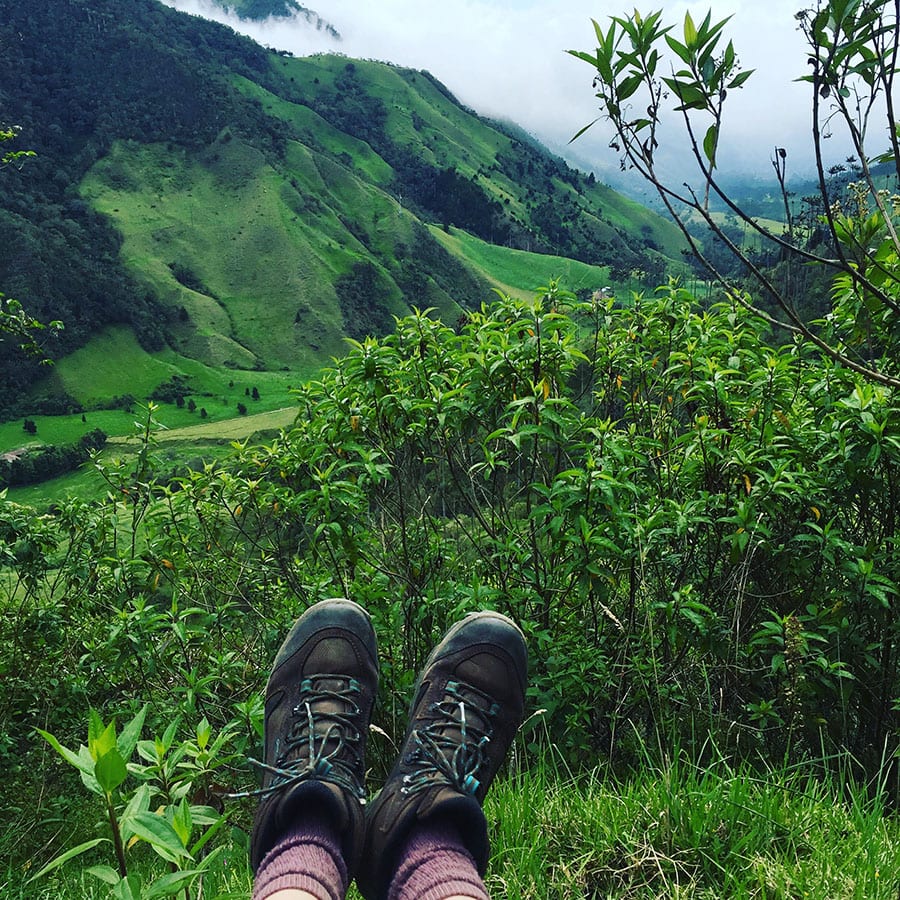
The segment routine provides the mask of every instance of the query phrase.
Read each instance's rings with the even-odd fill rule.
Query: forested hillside
[[[225,10],[232,12],[245,19],[263,20],[272,17],[296,17],[305,21],[316,28],[324,30],[335,39],[340,37],[337,30],[314,10],[300,4],[293,0],[229,0],[217,0],[218,4]]]
[[[429,74],[335,57],[293,59],[274,54],[220,26],[173,11],[152,0],[18,4],[1,2],[4,61],[17,74],[0,88],[1,116],[22,127],[19,143],[37,152],[26,167],[0,177],[0,228],[6,252],[0,258],[0,287],[40,319],[61,319],[66,329],[47,351],[57,359],[88,342],[104,325],[125,323],[148,351],[170,345],[183,357],[235,369],[308,370],[340,351],[342,338],[390,330],[394,316],[414,306],[434,306],[449,314],[487,299],[490,276],[449,254],[426,225],[462,228],[488,243],[557,254],[607,267],[611,275],[658,281],[681,249],[673,227],[567,166],[531,142],[466,110]],[[0,354],[7,399],[18,395],[37,373],[6,345]]]

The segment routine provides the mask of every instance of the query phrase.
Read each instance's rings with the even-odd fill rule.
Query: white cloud
[[[610,15],[622,15],[631,10],[631,0],[613,3],[608,0],[451,0],[433,4],[420,0],[378,0],[369,4],[351,0],[316,0],[308,5],[340,31],[343,40],[338,44],[324,31],[310,27],[304,20],[270,20],[264,23],[243,22],[226,16],[208,0],[164,0],[177,8],[220,20],[266,44],[301,55],[319,51],[339,51],[353,57],[381,59],[409,67],[428,69],[451,89],[460,100],[485,115],[512,119],[557,149],[598,113],[591,86],[592,69],[564,52],[570,48],[593,50],[592,17],[604,24]],[[722,154],[742,169],[767,173],[773,146],[786,146],[802,168],[810,165],[808,87],[793,81],[806,70],[803,40],[796,28],[794,13],[804,0],[716,0],[713,18],[734,15],[725,33],[733,39],[744,67],[757,70],[745,87],[730,98]],[[608,169],[618,163],[600,124],[573,146],[578,156]],[[699,22],[708,10],[707,4],[680,1],[669,5],[663,19],[679,25],[687,8]]]

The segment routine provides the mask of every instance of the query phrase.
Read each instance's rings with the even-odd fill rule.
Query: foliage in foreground
[[[676,758],[617,781],[599,769],[573,779],[544,758],[496,783],[486,801],[493,852],[486,883],[493,896],[519,900],[582,897],[713,900],[721,898],[810,898],[814,900],[894,900],[900,883],[900,856],[895,852],[900,833],[897,821],[884,815],[883,797],[868,798],[864,791],[807,769],[760,773],[719,763],[702,770]],[[0,892],[11,900],[91,900],[108,897],[108,888],[86,872],[68,865],[20,890],[13,875],[0,875]],[[203,878],[203,896],[220,899],[249,897],[250,875],[244,852],[234,848],[214,866],[208,866]],[[144,860],[140,868],[146,885],[164,873]],[[350,900],[360,897],[351,887]]]
[[[0,620],[0,750],[13,785],[10,819],[22,833],[42,835],[36,817],[72,821],[72,784],[37,744],[36,727],[77,745],[88,704],[103,717],[134,715],[147,703],[146,729],[179,745],[203,728],[240,736],[240,753],[258,754],[259,693],[276,646],[299,611],[324,596],[351,595],[371,610],[381,642],[382,689],[370,759],[375,780],[387,767],[400,734],[412,675],[444,628],[470,608],[497,607],[520,620],[531,644],[531,719],[524,731],[525,747],[537,745],[543,728],[573,769],[603,761],[617,771],[641,764],[645,745],[677,746],[699,763],[709,759],[710,735],[724,757],[798,759],[851,753],[861,774],[897,792],[890,775],[898,736],[897,615],[898,403],[891,389],[868,384],[799,341],[768,343],[764,322],[734,303],[698,310],[687,292],[673,285],[625,306],[599,299],[583,304],[551,284],[528,303],[503,298],[452,329],[422,313],[398,321],[396,334],[359,343],[335,367],[300,392],[297,426],[267,447],[238,447],[233,461],[163,484],[156,476],[150,431],[136,463],[103,469],[111,490],[105,503],[66,502],[44,516],[7,502],[0,505],[0,544],[8,614]],[[252,783],[251,771],[229,765],[197,785],[212,798]],[[231,804],[230,824],[247,828],[250,807]]]

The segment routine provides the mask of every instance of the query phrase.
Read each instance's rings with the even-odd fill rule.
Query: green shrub
[[[674,748],[701,762],[708,753],[801,760],[813,753],[853,758],[869,777],[886,779],[898,735],[897,614],[898,403],[890,389],[869,385],[800,342],[772,343],[763,321],[732,303],[698,310],[690,294],[673,285],[624,305],[610,298],[583,303],[551,284],[529,302],[502,298],[452,328],[421,312],[398,321],[396,334],[355,343],[347,356],[299,392],[297,425],[267,446],[240,446],[231,460],[171,480],[154,460],[151,406],[137,458],[100,465],[110,489],[103,503],[64,502],[47,515],[0,502],[0,567],[16,615],[0,618],[0,747],[20,796],[35,796],[47,774],[31,764],[33,728],[46,728],[62,743],[73,741],[88,705],[104,716],[134,714],[148,703],[147,726],[161,734],[172,720],[240,733],[250,754],[259,740],[260,695],[271,659],[290,624],[309,604],[328,596],[349,595],[370,609],[379,637],[383,678],[375,725],[397,743],[414,674],[444,629],[471,608],[496,607],[521,621],[532,651],[526,744],[553,743],[569,765],[641,765],[646,746]],[[369,763],[376,774],[390,765],[394,747],[376,734]],[[231,790],[253,785],[252,771],[238,767],[221,775]],[[249,808],[237,807],[234,823],[249,827]]]

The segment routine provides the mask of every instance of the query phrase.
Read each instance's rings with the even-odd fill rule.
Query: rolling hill
[[[100,404],[93,374],[112,327],[132,331],[149,363],[122,359],[120,392],[146,396],[139,372],[160,370],[216,392],[223,372],[311,372],[342,350],[345,338],[385,332],[410,307],[433,307],[450,319],[490,298],[490,286],[527,295],[546,278],[546,260],[560,277],[579,263],[578,287],[587,290],[638,274],[653,282],[680,263],[681,240],[673,226],[550,154],[514,128],[477,117],[429,73],[333,55],[299,59],[266,50],[222,26],[174,11],[155,0],[48,0],[36,5],[0,1],[0,47],[13,77],[0,85],[0,119],[22,125],[21,143],[38,153],[22,170],[0,173],[0,290],[20,300],[38,319],[63,319],[67,330],[47,352],[62,360],[80,348],[79,364],[49,378],[7,344],[0,347],[6,418],[33,409],[48,411]]]

